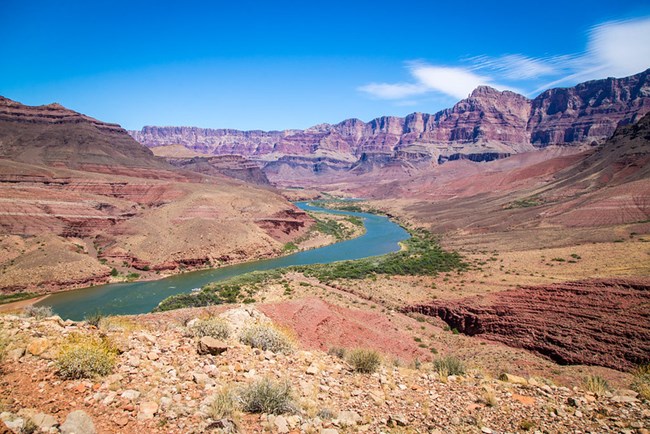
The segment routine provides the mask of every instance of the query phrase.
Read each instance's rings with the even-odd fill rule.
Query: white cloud
[[[541,91],[560,85],[572,85],[585,80],[604,78],[609,76],[620,77],[628,76],[642,71],[650,67],[650,17],[632,20],[607,22],[594,27],[587,33],[588,41],[584,52],[580,53],[559,54],[542,57],[533,57],[522,54],[509,54],[493,57],[483,55],[465,59],[466,67],[432,65],[422,62],[409,62],[407,68],[414,81],[397,83],[371,83],[357,89],[376,98],[399,100],[431,93],[445,94],[459,99],[464,98],[480,85],[486,85],[501,89],[519,90],[511,85],[497,83],[517,83],[517,87],[521,87],[535,90],[526,92],[529,96],[535,96]]]
[[[505,78],[513,80],[523,80],[557,74],[563,69],[562,64],[569,60],[569,56],[560,56],[545,58],[537,58],[529,57],[519,54],[509,54],[501,56],[495,57],[484,56],[478,56],[468,59],[473,65],[473,70],[490,70],[495,72]]]
[[[587,61],[601,66],[607,75],[620,77],[634,74],[647,69],[650,65],[650,18],[636,20],[608,22],[595,27],[591,30],[588,46]]]
[[[404,83],[397,83],[393,84],[385,83],[372,83],[360,87],[357,89],[375,97],[382,99],[400,99],[423,94],[429,90],[420,84]]]
[[[481,76],[463,68],[436,66],[421,63],[417,63],[412,65],[410,72],[417,80],[429,90],[437,91],[460,99],[465,98],[477,87],[481,85],[486,85],[495,86],[488,77]]]
[[[452,96],[459,99],[467,97],[475,88],[481,85],[487,85],[499,88],[506,88],[507,86],[494,84],[489,77],[482,76],[462,68],[430,65],[422,62],[409,62],[409,71],[415,82],[411,83],[372,83],[359,87],[358,90],[380,99],[392,99],[399,100],[410,97],[436,92]]]

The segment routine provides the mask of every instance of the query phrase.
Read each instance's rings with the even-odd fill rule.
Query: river
[[[304,202],[296,202],[297,207],[307,211],[325,211],[329,213],[359,217],[363,219],[366,231],[362,236],[330,245],[277,258],[246,263],[218,268],[185,273],[153,281],[143,281],[108,284],[53,294],[37,304],[39,306],[49,306],[64,319],[80,320],[89,314],[100,313],[105,315],[149,313],[162,300],[172,295],[189,292],[193,289],[214,281],[222,280],[253,271],[259,271],[296,265],[304,265],[349,260],[381,255],[400,250],[399,242],[410,237],[407,231],[384,216],[362,213],[324,209]]]

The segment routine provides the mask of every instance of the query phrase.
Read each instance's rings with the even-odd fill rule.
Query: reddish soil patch
[[[546,286],[524,287],[512,290],[457,300],[440,300],[430,304],[405,307],[404,311],[420,313],[431,316],[437,316],[461,332],[501,342],[509,346],[526,349],[548,357],[561,364],[579,364],[603,366],[621,370],[630,369],[636,365],[650,361],[650,280],[621,280],[610,279],[563,283]]]
[[[412,337],[397,330],[395,326],[386,315],[341,307],[330,304],[318,298],[306,298],[301,300],[272,304],[258,305],[259,310],[268,316],[276,323],[294,331],[302,347],[313,349],[327,350],[333,347],[353,348],[357,347],[372,348],[384,354],[389,354],[407,360],[426,356],[425,352],[417,346]]]

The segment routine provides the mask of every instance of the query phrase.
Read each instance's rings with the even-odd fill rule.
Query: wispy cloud
[[[415,82],[411,83],[372,83],[359,87],[358,90],[376,98],[397,100],[422,95],[433,92],[437,92],[459,98],[466,98],[477,86],[484,85],[500,88],[506,88],[507,86],[496,84],[488,77],[476,74],[468,69],[456,67],[437,66],[418,61],[408,63],[408,69]]]
[[[411,83],[396,83],[392,84],[388,83],[371,83],[360,87],[357,89],[372,96],[382,99],[401,99],[426,93],[429,89],[418,83],[415,84]]]
[[[513,90],[524,89],[523,93],[533,96],[550,87],[575,84],[582,81],[610,76],[622,77],[634,74],[650,67],[650,17],[640,19],[606,22],[591,28],[587,35],[588,41],[584,51],[580,53],[560,53],[543,57],[535,57],[522,54],[505,54],[497,57],[481,55],[459,60],[459,64],[455,66],[429,64],[421,61],[407,62],[406,66],[412,81],[397,83],[372,83],[359,87],[358,90],[374,98],[396,100],[411,99],[428,94],[438,94],[464,98],[479,85],[488,85],[496,88]]]

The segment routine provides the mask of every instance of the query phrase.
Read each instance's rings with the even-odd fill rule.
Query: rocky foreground
[[[0,317],[0,329],[8,344],[0,378],[1,417],[9,432],[87,433],[156,433],[245,432],[310,433],[377,432],[483,433],[537,432],[544,433],[650,433],[650,404],[631,390],[589,392],[578,387],[569,388],[557,386],[542,378],[523,378],[504,374],[499,381],[473,369],[461,375],[443,375],[428,364],[413,363],[402,367],[385,353],[381,365],[375,373],[356,373],[350,364],[339,357],[316,350],[306,351],[294,344],[294,349],[276,353],[253,348],[240,342],[238,336],[252,321],[271,326],[267,317],[253,307],[230,309],[220,314],[231,330],[231,337],[221,341],[208,337],[200,338],[191,332],[199,317],[206,318],[208,310],[186,310],[181,313],[105,318],[96,327],[85,322],[62,321],[58,316],[39,319],[8,315]],[[235,390],[260,378],[285,379],[292,385],[293,411],[277,415],[236,412],[222,419],[215,411],[214,400],[224,388]],[[64,340],[77,333],[87,336],[104,337],[112,342],[118,353],[112,373],[89,379],[63,379],[57,362]]]

